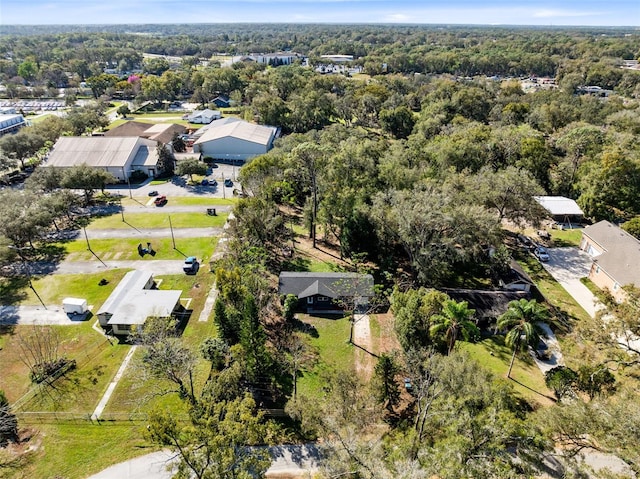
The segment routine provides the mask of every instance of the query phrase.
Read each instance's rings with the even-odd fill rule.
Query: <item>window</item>
[[[307,304],[313,304],[313,297],[309,296],[311,297],[307,297]]]
[[[330,300],[331,299],[325,296],[319,296],[318,299],[319,302],[329,302]]]

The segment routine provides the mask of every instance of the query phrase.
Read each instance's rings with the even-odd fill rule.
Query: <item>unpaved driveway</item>
[[[317,447],[313,443],[303,445],[288,445],[268,447],[273,462],[264,477],[281,479],[290,478],[303,478],[310,477],[318,470],[319,452]],[[111,466],[99,473],[89,477],[88,479],[168,479],[173,476],[166,468],[175,462],[175,456],[168,450],[162,450]]]
[[[541,264],[554,278],[574,299],[591,317],[595,317],[596,312],[600,307],[596,297],[593,294],[585,285],[580,282],[580,278],[587,277],[591,268],[592,258],[584,252],[574,247],[566,247],[562,248],[549,248],[550,261]]]
[[[353,343],[357,348],[355,352],[355,367],[358,374],[362,379],[367,380],[371,378],[373,372],[374,364],[373,348],[370,325],[370,319],[367,314],[354,314],[353,337]]]

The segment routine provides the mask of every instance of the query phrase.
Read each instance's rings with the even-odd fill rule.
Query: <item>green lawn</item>
[[[29,119],[31,123],[35,124],[43,121],[47,118],[55,116],[54,114],[50,113],[48,114],[47,114],[32,118]]]
[[[156,212],[152,214],[146,213],[125,213],[123,222],[121,214],[116,214],[100,217],[95,219],[87,226],[87,230],[104,229],[137,229],[170,228],[171,225],[174,229],[184,228],[201,228],[214,227],[221,228],[227,220],[228,213],[221,213],[216,216],[207,215],[204,207],[202,213],[182,212],[168,214],[164,214]]]
[[[95,425],[88,423],[48,425],[38,425],[38,433],[30,440],[34,444],[41,443],[39,448],[32,455],[32,461],[18,470],[0,471],[0,477],[16,479],[29,479],[33,478],[48,479],[64,478],[69,479],[83,479],[123,460],[148,453],[156,450],[144,438],[145,425],[143,423]]]
[[[16,409],[20,411],[42,411],[93,412],[101,396],[126,354],[126,348],[111,343],[102,335],[92,329],[95,317],[79,324],[52,327],[57,335],[60,355],[77,361],[77,369],[55,382],[55,388],[45,388],[33,387],[30,381],[28,367],[23,361],[24,356],[20,344],[20,338],[26,338],[34,332],[34,326],[16,326],[11,335],[6,337],[0,355],[2,370],[0,377],[0,389],[4,390]],[[21,397],[20,403],[14,403]]]
[[[33,279],[33,287],[46,304],[54,304],[61,305],[64,297],[80,297],[86,299],[89,305],[99,308],[109,295],[116,284],[120,281],[128,270],[122,269],[108,269],[97,273],[89,274],[49,275]],[[39,301],[31,289],[25,288],[26,297],[21,304],[39,305]],[[109,284],[102,286],[98,285],[101,279],[106,279]]]
[[[582,229],[577,229],[563,230],[553,229],[549,231],[553,241],[553,245],[556,247],[574,246],[579,247],[582,237]]]
[[[178,275],[161,275],[154,278],[160,282],[160,289],[177,289],[182,290],[182,303],[186,306],[186,300],[190,300],[187,308],[193,312],[183,333],[184,342],[195,354],[198,359],[193,378],[195,390],[199,391],[203,388],[210,372],[210,363],[201,357],[199,348],[203,340],[216,334],[214,320],[210,318],[204,322],[199,322],[199,317],[204,305],[207,296],[213,284],[214,278],[208,267],[203,265],[196,276]],[[135,411],[140,412],[148,412],[152,407],[159,405],[180,411],[183,405],[180,399],[174,394],[159,396],[152,393],[167,385],[155,380],[141,381],[139,371],[140,352],[137,352],[132,362],[115,391],[105,410],[105,414],[124,413]]]
[[[469,352],[472,358],[499,378],[503,378],[511,384],[519,395],[533,403],[548,404],[553,403],[553,393],[546,388],[543,374],[529,355],[522,353],[517,356],[511,373],[511,380],[506,378],[513,351],[505,345],[503,336],[493,336],[475,344],[459,341],[456,346]]]
[[[335,263],[315,260],[301,254],[297,254],[295,257],[283,263],[282,269],[288,271],[323,272],[330,272],[339,271]]]
[[[131,346],[108,342],[105,337],[91,329],[94,319],[74,326],[59,327],[61,348],[78,363],[78,369],[55,383],[56,389],[47,394],[24,401],[18,411],[37,411],[41,415],[25,425],[34,424],[41,435],[42,447],[32,454],[30,463],[21,465],[20,470],[0,470],[0,478],[82,478],[99,471],[113,464],[150,451],[143,436],[144,422],[129,421],[157,406],[168,407],[178,415],[184,412],[184,404],[176,394],[158,395],[160,381],[141,378],[139,366],[141,351],[137,352],[104,411],[102,426],[94,425],[84,420],[94,409]],[[205,338],[216,334],[214,321],[198,322],[199,315],[214,279],[208,268],[203,266],[196,276],[176,275],[157,276],[161,289],[181,289],[183,301],[190,300],[189,307],[194,311],[184,333],[185,342],[199,357],[193,379],[196,390],[201,390],[209,374],[210,364],[199,356],[199,346]],[[54,275],[36,281],[36,287],[48,302],[67,295],[76,295],[89,298],[96,308],[113,289],[125,270],[109,270],[93,275]],[[0,388],[11,392],[9,399],[13,402],[29,389],[28,370],[21,360],[16,337],[28,327],[15,327],[12,335],[6,335],[0,354],[2,369],[0,376]],[[61,410],[50,422],[41,420],[43,412]],[[104,276],[110,277],[108,286],[98,287],[97,281]]]
[[[90,245],[93,252],[89,251],[85,239],[81,237],[73,242],[58,244],[67,251],[67,259],[75,261],[96,261],[96,268],[99,264],[98,256],[102,261],[129,260],[182,260],[186,256],[194,255],[206,261],[213,253],[218,240],[217,237],[176,238],[176,249],[174,249],[172,239],[169,237],[149,239],[155,252],[155,256],[145,255],[142,259],[138,254],[137,246],[142,243],[145,247],[147,240],[138,238],[130,238],[90,239]]]
[[[322,394],[322,388],[325,383],[323,375],[331,371],[340,370],[351,371],[354,366],[354,347],[348,343],[350,326],[348,318],[330,319],[305,315],[299,315],[300,319],[306,326],[306,332],[301,333],[311,348],[317,352],[319,361],[312,369],[301,374],[298,381],[298,393],[303,394],[311,398]]]

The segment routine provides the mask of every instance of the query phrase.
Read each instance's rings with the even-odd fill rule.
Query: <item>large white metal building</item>
[[[236,118],[227,118],[220,120],[216,120],[209,124],[199,138],[194,142],[193,151],[220,161],[243,162],[251,158],[268,152],[273,146],[273,142],[276,136],[277,128],[250,123]]]
[[[159,155],[157,150],[158,142],[138,137],[61,137],[55,144],[46,161],[42,166],[47,167],[66,168],[85,164],[91,167],[102,169],[110,173],[117,179],[121,181],[127,181],[133,171],[141,171],[151,177],[155,177],[160,172],[158,168]]]
[[[0,114],[0,136],[4,136],[3,135],[17,132],[22,127],[26,126],[26,122],[22,114]]]

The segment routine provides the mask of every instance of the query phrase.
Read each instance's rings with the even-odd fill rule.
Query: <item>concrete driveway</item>
[[[588,277],[592,261],[591,257],[584,252],[574,247],[564,247],[562,248],[552,248],[548,249],[550,258],[548,262],[541,263],[543,266],[554,278],[574,299],[591,317],[595,317],[596,312],[601,306],[597,299],[585,285],[580,282],[580,278]]]
[[[82,324],[82,322],[86,317],[86,315],[79,315],[75,317],[67,315],[60,306],[47,305],[47,309],[41,306],[0,306],[0,325],[35,325],[39,326],[48,325],[52,325],[69,326]]]

